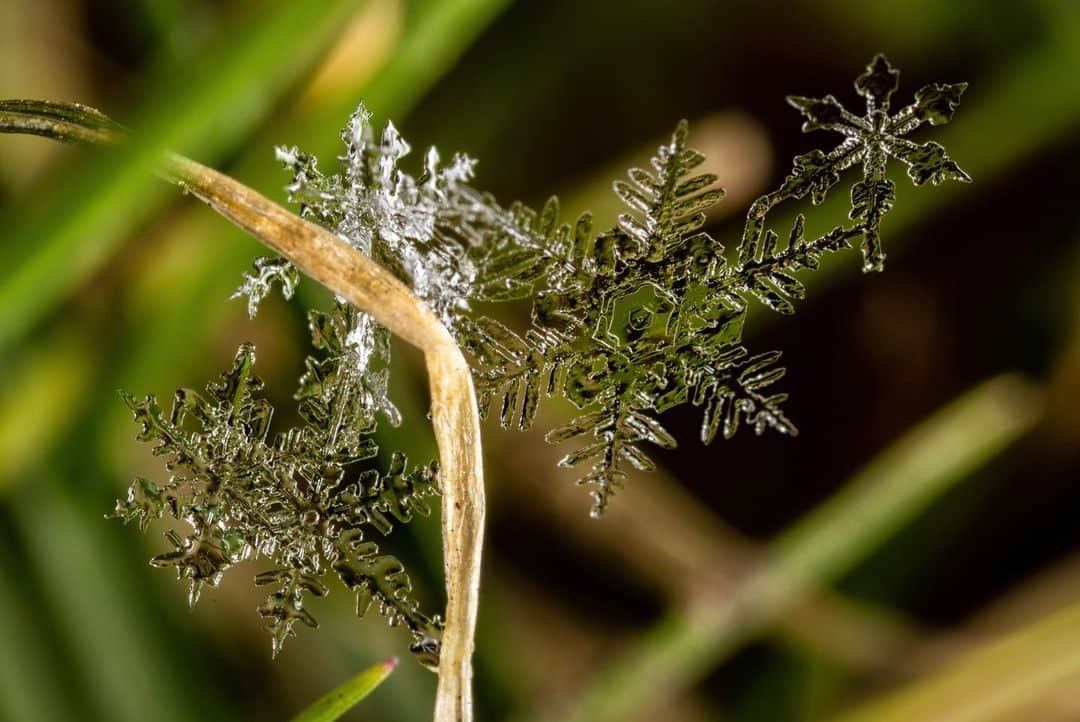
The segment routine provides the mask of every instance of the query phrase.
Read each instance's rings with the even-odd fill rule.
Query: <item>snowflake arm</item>
[[[255,318],[260,303],[270,294],[275,283],[280,284],[282,296],[287,300],[291,299],[299,280],[299,271],[285,258],[257,257],[254,262],[255,274],[245,274],[243,284],[229,298],[247,297],[247,307],[249,318]]]
[[[840,133],[845,138],[832,152],[815,151],[796,157],[793,170],[779,190],[760,199],[751,210],[744,235],[744,245],[758,237],[762,231],[765,214],[783,200],[802,197],[809,193],[815,204],[822,202],[843,171],[857,163],[862,165],[863,177],[852,189],[851,219],[856,221],[863,236],[864,271],[881,271],[885,258],[880,239],[880,222],[895,202],[895,186],[886,176],[887,158],[893,158],[904,164],[913,183],[919,186],[929,181],[936,185],[947,180],[969,182],[970,178],[947,154],[937,142],[915,143],[903,137],[926,122],[936,126],[951,121],[966,83],[928,85],[917,91],[914,102],[894,115],[889,115],[892,96],[898,86],[899,74],[883,55],[877,55],[855,82],[855,89],[866,101],[866,115],[860,118],[844,108],[833,95],[820,99],[792,95],[787,101],[805,116],[803,131],[826,130]]]

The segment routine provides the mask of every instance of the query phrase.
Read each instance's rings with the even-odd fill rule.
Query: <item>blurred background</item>
[[[859,109],[851,83],[874,53],[884,51],[902,72],[898,104],[927,82],[970,82],[954,123],[916,135],[941,142],[976,182],[914,189],[900,176],[897,207],[882,224],[889,265],[884,275],[863,276],[857,252],[842,254],[809,278],[810,296],[793,319],[753,315],[746,340],[756,350],[783,349],[797,439],[743,433],[705,449],[697,443],[698,408],[679,409],[664,418],[682,446],[659,457],[664,470],[632,479],[601,521],[588,520],[589,500],[541,437],[568,412],[550,402],[532,434],[485,429],[490,518],[476,667],[479,719],[535,721],[1080,720],[1080,91],[1080,4],[1067,0],[870,3],[859,0],[620,2],[469,0],[3,0],[0,4],[0,96],[76,100],[96,106],[137,130],[148,143],[178,149],[280,200],[287,177],[272,159],[274,144],[300,145],[332,168],[340,128],[361,97],[381,120],[391,116],[412,143],[479,158],[477,186],[533,205],[558,192],[568,215],[590,207],[606,222],[617,212],[609,182],[649,155],[683,116],[728,193],[709,229],[731,248],[750,200],[780,183],[794,154],[835,143],[828,133],[804,135],[784,95],[834,95]],[[286,411],[308,344],[303,309],[329,300],[309,282],[290,304],[274,298],[253,322],[229,295],[261,248],[215,215],[151,176],[151,155],[133,150],[65,147],[36,138],[5,136],[0,145],[0,720],[284,720],[368,664],[397,653],[405,658],[393,677],[347,719],[420,721],[430,715],[436,678],[407,657],[407,636],[377,616],[356,620],[351,595],[338,587],[314,608],[323,629],[301,630],[275,662],[255,608],[264,595],[250,584],[258,564],[239,567],[189,611],[184,586],[146,561],[165,547],[158,527],[145,534],[104,517],[135,473],[163,476],[115,392],[168,396],[176,386],[199,387],[229,365],[238,342],[253,340],[271,398]],[[395,349],[393,393],[407,423],[379,429],[380,444],[419,461],[434,457],[422,360],[403,344]],[[443,606],[438,518],[398,530],[383,546],[404,559],[427,609]],[[841,187],[808,220],[818,230],[842,222],[849,205]]]

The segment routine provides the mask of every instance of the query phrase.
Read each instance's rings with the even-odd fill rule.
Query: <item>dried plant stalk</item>
[[[440,456],[442,503],[442,532],[447,605],[439,666],[439,680],[435,713],[435,722],[465,722],[472,719],[471,667],[477,611],[485,507],[479,423],[471,371],[449,332],[423,301],[381,266],[325,229],[290,212],[232,178],[181,156],[170,155],[165,175],[296,265],[300,270],[424,352],[431,392],[432,419]]]
[[[424,352],[430,382],[433,423],[441,464],[442,534],[447,599],[434,718],[435,722],[470,722],[472,718],[472,658],[477,614],[485,506],[479,420],[471,371],[448,330],[420,298],[381,266],[325,229],[294,214],[231,177],[176,154],[168,154],[161,174],[295,264],[300,270]],[[123,131],[98,111],[80,105],[26,101],[0,101],[0,132],[36,134],[62,141],[115,142],[123,138]]]

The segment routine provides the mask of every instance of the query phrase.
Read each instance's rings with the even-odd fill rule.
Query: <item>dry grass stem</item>
[[[449,332],[425,304],[389,272],[327,230],[297,216],[230,177],[185,158],[171,154],[165,174],[222,215],[295,264],[303,272],[424,352],[431,390],[432,418],[441,464],[442,531],[447,600],[435,713],[435,722],[469,722],[472,718],[472,659],[477,611],[485,508],[478,411],[470,369]]]

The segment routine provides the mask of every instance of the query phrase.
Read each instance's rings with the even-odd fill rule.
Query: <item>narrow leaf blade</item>
[[[293,722],[331,722],[338,719],[375,690],[391,674],[398,664],[398,659],[394,657],[368,668],[318,699],[293,719]]]

